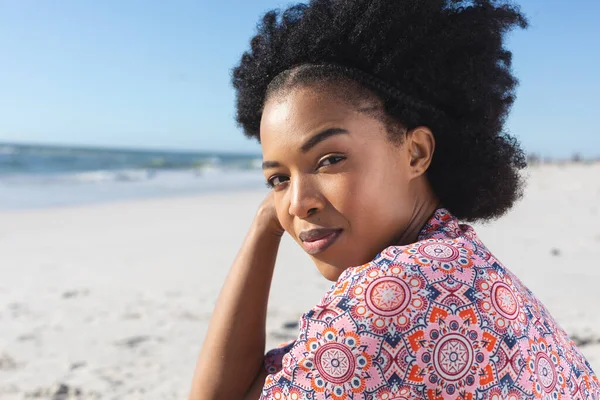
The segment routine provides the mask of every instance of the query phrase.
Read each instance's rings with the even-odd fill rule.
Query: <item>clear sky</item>
[[[60,0],[54,1],[0,0],[0,141],[202,150],[260,151],[258,145],[246,139],[234,122],[234,92],[230,85],[230,71],[246,48],[260,15],[269,9],[287,5],[289,1],[271,0],[170,1],[156,0]],[[595,0],[524,0],[519,3],[530,19],[531,28],[511,35],[508,43],[514,54],[514,70],[521,82],[516,103],[508,123],[509,130],[520,139],[525,149],[545,155],[566,157],[577,151],[587,156],[600,156],[600,130],[597,117],[600,113],[600,27],[597,18],[600,13],[600,2]]]

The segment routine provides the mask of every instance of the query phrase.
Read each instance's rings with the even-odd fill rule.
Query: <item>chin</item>
[[[345,266],[338,266],[341,264],[335,264],[326,262],[322,260],[319,260],[314,257],[311,257],[320,273],[329,281],[336,282],[341,274],[347,269],[353,266],[348,264],[342,264]]]
[[[331,268],[321,268],[317,267],[325,279],[326,279],[332,282],[336,282],[344,270],[335,269]]]
[[[376,253],[372,255],[367,252],[354,252],[350,254],[348,251],[344,251],[340,252],[339,249],[330,249],[338,251],[331,251],[328,249],[323,252],[316,255],[312,255],[310,256],[319,271],[327,280],[335,282],[343,272],[349,268],[363,265],[371,261],[376,254]],[[347,249],[352,247],[345,246],[340,249]]]

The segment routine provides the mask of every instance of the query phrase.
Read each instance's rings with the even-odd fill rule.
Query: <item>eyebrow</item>
[[[277,168],[281,166],[282,165],[278,162],[274,161],[264,161],[262,164],[262,169],[264,170],[268,169]]]
[[[300,148],[302,153],[307,153],[318,144],[323,141],[333,136],[350,133],[346,130],[341,128],[330,128],[316,134],[306,141]],[[264,161],[262,164],[262,170],[279,167],[282,165],[276,161]]]
[[[302,145],[300,149],[302,153],[306,153],[316,146],[316,145],[325,140],[333,136],[343,134],[348,134],[347,130],[340,128],[330,128],[320,132],[309,139]]]

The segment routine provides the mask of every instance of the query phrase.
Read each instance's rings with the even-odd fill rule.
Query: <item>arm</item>
[[[270,196],[268,196],[259,211],[232,266],[219,296],[197,364],[192,384],[189,400],[222,399],[243,399],[250,391],[260,393],[255,387],[262,387],[260,379],[266,376],[262,371],[265,341],[265,326],[267,305],[271,281],[278,249],[283,230],[276,219]]]
[[[251,388],[243,399],[246,400],[257,400],[260,398],[263,388],[263,386],[268,375],[267,371],[261,369]]]

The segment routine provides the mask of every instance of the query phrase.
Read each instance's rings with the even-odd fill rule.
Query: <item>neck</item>
[[[440,206],[440,202],[429,186],[427,184],[425,196],[417,197],[413,209],[412,215],[406,227],[397,238],[394,242],[394,244],[401,245],[405,245],[417,242],[419,234],[424,226],[431,218],[435,212]]]

